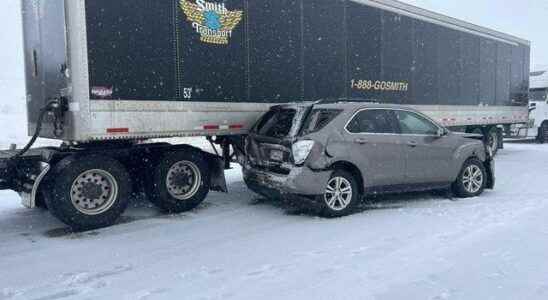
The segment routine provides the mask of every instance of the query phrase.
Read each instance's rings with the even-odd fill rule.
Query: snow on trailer
[[[390,0],[277,1],[133,0],[53,0],[49,1],[22,1],[24,33],[29,134],[40,137],[64,141],[63,147],[39,150],[40,156],[27,154],[28,146],[16,154],[4,154],[1,187],[20,192],[29,208],[44,203],[59,218],[75,228],[88,229],[112,224],[127,206],[126,195],[136,188],[143,188],[154,203],[165,210],[175,212],[187,211],[202,202],[210,188],[225,190],[223,168],[232,157],[230,146],[242,156],[242,139],[260,116],[274,104],[329,99],[374,99],[379,102],[414,106],[446,125],[484,133],[495,150],[498,144],[497,125],[527,122],[529,42],[521,39]],[[194,147],[163,144],[143,144],[136,141],[177,136],[217,137],[216,142],[222,146],[222,155],[214,156]],[[17,173],[23,160],[34,164],[29,170]]]

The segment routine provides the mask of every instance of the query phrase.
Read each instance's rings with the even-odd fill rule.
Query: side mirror
[[[443,128],[439,128],[437,134],[438,137],[440,138],[445,136],[449,133],[448,132],[447,130]]]

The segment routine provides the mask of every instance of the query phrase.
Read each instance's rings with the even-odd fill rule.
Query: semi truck
[[[0,151],[0,188],[19,192],[26,207],[45,206],[59,219],[75,229],[89,229],[112,225],[126,208],[132,191],[143,190],[151,201],[165,211],[177,213],[192,209],[203,201],[210,190],[228,192],[223,171],[236,156],[244,156],[245,136],[265,111],[275,104],[315,101],[322,99],[348,99],[405,105],[416,108],[450,128],[483,134],[494,149],[499,145],[499,126],[528,122],[529,41],[392,0],[116,0],[60,0],[28,1],[22,0],[25,60],[29,142],[24,148]],[[214,154],[189,145],[166,143],[162,138],[203,136],[222,149]],[[59,147],[32,148],[39,137],[63,142]]]
[[[539,70],[531,72],[530,83],[530,121],[527,132],[529,137],[534,137],[538,142],[543,143],[548,142],[548,68]]]

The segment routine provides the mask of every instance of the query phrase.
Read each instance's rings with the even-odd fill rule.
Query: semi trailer
[[[130,193],[142,188],[154,204],[168,212],[182,212],[200,205],[210,190],[227,191],[223,170],[236,155],[244,155],[245,136],[265,111],[277,104],[342,98],[412,106],[451,128],[482,133],[494,148],[498,146],[499,126],[528,122],[529,41],[391,0],[225,0],[61,0],[23,1],[24,52],[26,74],[28,129],[31,140],[24,148],[0,151],[0,189],[11,189],[21,194],[25,207],[45,206],[58,218],[75,229],[88,229],[112,225],[127,206]],[[216,155],[188,145],[167,144],[156,139],[189,136],[205,137],[222,148]],[[60,147],[31,148],[38,137],[63,141]]]

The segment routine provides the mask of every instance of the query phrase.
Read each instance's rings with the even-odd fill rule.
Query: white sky
[[[515,35],[532,41],[532,65],[548,65],[548,0],[412,0],[402,0],[405,2],[413,4],[423,8],[431,10],[476,24]],[[19,0],[2,0],[3,7],[0,11],[0,20],[2,24],[0,31],[0,80],[15,79],[23,78],[22,45]]]
[[[0,80],[8,80],[24,78],[23,56],[22,49],[22,25],[21,21],[19,0],[2,0],[2,9],[0,9]]]

